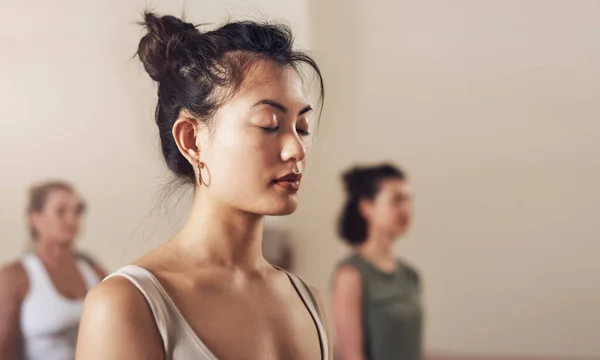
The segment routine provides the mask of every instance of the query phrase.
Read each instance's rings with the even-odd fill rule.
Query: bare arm
[[[341,360],[365,360],[364,345],[363,323],[362,318],[362,280],[357,270],[350,266],[342,266],[336,271],[333,281],[333,291],[332,296],[334,319],[336,338],[336,352]]]
[[[158,360],[163,359],[163,348],[160,336],[150,309],[141,293],[126,278],[114,277],[100,284],[92,289],[86,298],[77,343],[76,359],[95,360],[119,360],[123,359],[138,360]]]
[[[12,359],[16,353],[20,338],[20,324],[19,324],[21,304],[27,293],[29,284],[27,275],[20,263],[15,263],[0,270],[0,360],[8,360]]]

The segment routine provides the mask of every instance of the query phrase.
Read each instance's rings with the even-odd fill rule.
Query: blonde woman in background
[[[85,210],[85,205],[71,185],[64,182],[49,182],[33,187],[30,192],[28,210],[28,219],[33,242],[33,249],[17,261],[7,265],[0,271],[0,359],[51,360],[66,360],[74,358],[78,328],[83,306],[83,300],[89,289],[99,282],[105,275],[104,270],[88,258],[74,252],[75,239],[79,233],[81,218]]]

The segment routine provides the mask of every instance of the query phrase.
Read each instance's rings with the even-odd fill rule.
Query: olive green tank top
[[[362,302],[364,343],[365,355],[368,360],[422,360],[422,348],[423,314],[420,293],[420,286],[418,272],[399,259],[397,271],[389,273],[379,270],[357,253],[342,261],[341,265],[349,265],[357,269],[362,279],[363,297]]]

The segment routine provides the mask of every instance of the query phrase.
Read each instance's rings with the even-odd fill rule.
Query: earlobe
[[[362,216],[367,219],[370,218],[371,208],[371,201],[365,199],[361,199],[359,203],[359,211]]]

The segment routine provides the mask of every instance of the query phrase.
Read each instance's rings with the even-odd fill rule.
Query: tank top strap
[[[28,276],[31,278],[34,274],[39,272],[41,270],[39,264],[40,266],[39,261],[36,256],[32,253],[28,252],[21,257],[20,262]]]
[[[178,333],[177,325],[178,321],[175,314],[166,292],[162,286],[150,271],[141,267],[133,265],[127,265],[106,277],[105,280],[115,276],[120,276],[125,278],[131,282],[140,292],[144,297],[149,305],[162,340],[165,352],[172,348],[176,339],[172,339],[173,335]]]
[[[54,292],[55,290],[54,285],[47,271],[39,257],[34,252],[28,252],[21,259],[21,263],[28,277],[30,284],[30,291],[40,289],[45,290],[50,289]],[[83,279],[87,289],[88,290],[97,284],[101,279],[99,279],[95,271],[89,263],[81,259],[77,259],[76,262],[78,271]]]
[[[332,352],[325,324],[324,314],[320,304],[312,290],[302,279],[282,269],[277,267],[277,269],[285,272],[308,310],[316,326],[320,342],[321,352],[321,360],[331,360]]]
[[[99,277],[92,265],[84,259],[77,259],[77,266],[80,273],[85,283],[87,289],[89,290],[102,280]]]
[[[28,252],[22,257],[20,261],[28,277],[29,283],[29,287],[28,296],[32,294],[37,291],[44,291],[48,290],[52,292],[53,286],[45,268],[40,259],[32,252]]]

